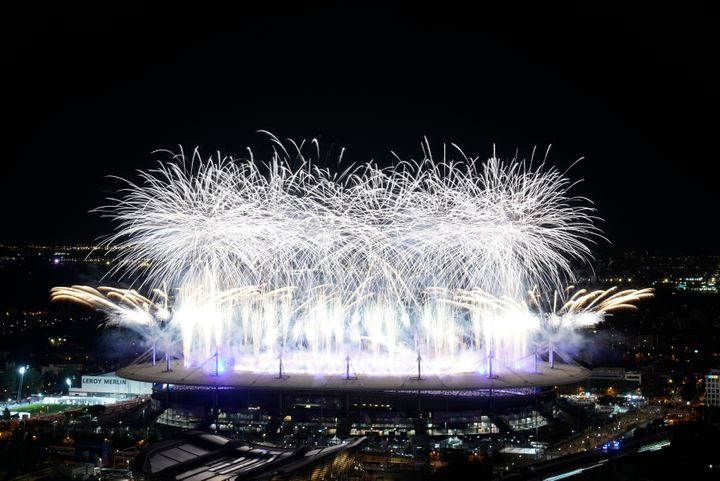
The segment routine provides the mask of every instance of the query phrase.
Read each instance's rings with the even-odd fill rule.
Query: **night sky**
[[[7,18],[3,34],[5,140],[1,177],[2,243],[91,241],[112,227],[90,211],[121,184],[108,175],[132,176],[135,169],[153,167],[155,149],[200,146],[204,151],[243,155],[248,145],[261,152],[268,144],[258,130],[268,130],[283,138],[319,138],[330,160],[345,145],[345,161],[391,163],[391,150],[403,157],[418,157],[424,134],[439,153],[443,142],[457,142],[468,155],[489,157],[494,143],[501,157],[528,156],[535,145],[542,152],[552,143],[549,163],[564,169],[580,157],[586,158],[569,172],[573,179],[585,179],[573,192],[594,200],[605,231],[615,247],[680,251],[717,250],[718,150],[717,40],[709,12],[584,11],[517,11],[503,14],[487,11],[396,10],[283,10],[219,15],[217,21],[139,14],[98,15],[92,22],[73,12],[28,12]]]

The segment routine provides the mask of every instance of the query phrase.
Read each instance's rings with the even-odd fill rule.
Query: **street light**
[[[70,390],[72,385],[72,382],[70,378],[66,378],[65,383],[67,384],[68,388],[68,395],[70,394]]]
[[[21,400],[22,396],[22,388],[24,380],[24,376],[27,369],[27,366],[21,366],[18,371],[21,377],[20,378],[18,391],[17,400],[18,404]]]

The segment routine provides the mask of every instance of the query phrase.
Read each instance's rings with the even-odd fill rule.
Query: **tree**
[[[44,381],[42,376],[38,370],[31,367],[26,370],[23,380],[23,396],[28,396],[31,394],[40,392],[44,390]]]
[[[18,379],[17,374],[14,369],[7,369],[9,370],[0,373],[0,391],[11,392],[16,392],[18,384]]]

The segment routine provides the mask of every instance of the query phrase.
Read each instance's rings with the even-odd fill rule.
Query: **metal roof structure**
[[[254,445],[213,434],[197,431],[189,431],[175,438],[154,443],[143,449],[136,460],[135,468],[145,474],[162,480],[183,481],[209,481],[282,479],[284,475],[307,474],[309,479],[314,478],[313,473],[327,474],[332,471],[337,472],[349,469],[352,464],[352,456],[348,453],[364,442],[365,438],[359,438],[333,446],[320,448],[313,448],[306,446],[299,448],[285,448],[263,445]]]
[[[548,362],[539,362],[535,373],[500,366],[493,372],[493,376],[478,372],[443,374],[423,373],[420,377],[409,375],[354,375],[319,373],[315,374],[299,373],[281,373],[238,371],[227,371],[216,374],[200,368],[185,368],[180,360],[173,360],[168,366],[164,363],[147,363],[133,364],[117,371],[118,376],[129,379],[156,383],[203,386],[218,386],[286,390],[292,389],[334,391],[436,390],[446,391],[484,389],[518,388],[538,386],[548,386],[573,383],[586,379],[590,374],[589,370],[575,364],[557,363],[552,368]]]

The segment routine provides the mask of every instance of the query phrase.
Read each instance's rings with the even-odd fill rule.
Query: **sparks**
[[[573,184],[557,169],[515,159],[505,162],[494,156],[484,163],[457,150],[458,159],[434,160],[426,142],[422,160],[399,161],[394,167],[381,168],[371,163],[352,167],[339,174],[318,167],[304,153],[304,144],[290,143],[292,149],[273,137],[274,155],[268,163],[217,156],[203,159],[197,149],[188,157],[182,152],[140,175],[99,211],[117,223],[117,229],[102,243],[118,255],[111,274],[131,280],[138,289],[152,293],[148,298],[133,290],[76,286],[53,289],[52,300],[72,300],[106,311],[116,323],[144,327],[146,335],[177,340],[172,355],[181,357],[186,367],[202,366],[210,356],[220,356],[237,370],[268,371],[281,358],[287,372],[340,372],[345,359],[353,358],[354,369],[365,372],[412,372],[419,357],[435,372],[483,371],[492,356],[499,364],[518,366],[531,353],[530,343],[546,326],[569,325],[572,329],[601,321],[604,313],[631,306],[652,293],[648,291],[578,291],[548,317],[526,306],[527,292],[553,292],[574,281],[572,264],[590,260],[592,243],[601,236],[588,200],[568,194]]]

